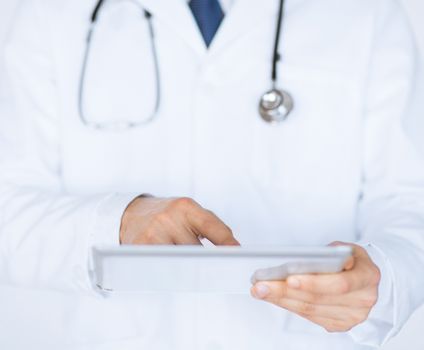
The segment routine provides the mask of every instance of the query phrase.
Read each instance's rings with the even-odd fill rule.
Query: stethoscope
[[[79,85],[78,102],[79,113],[81,121],[86,127],[99,130],[126,129],[130,129],[148,124],[154,120],[158,113],[161,97],[160,74],[160,70],[151,13],[145,9],[135,0],[125,0],[131,2],[138,6],[142,15],[147,21],[154,65],[156,97],[153,110],[146,119],[112,122],[102,123],[90,121],[85,112],[84,106],[85,88],[85,84],[92,41],[95,34],[96,26],[100,11],[105,2],[104,0],[99,0],[96,5],[90,18],[90,25],[86,41],[86,48],[84,53]],[[277,86],[278,76],[278,64],[281,59],[281,55],[279,51],[279,44],[283,21],[284,9],[284,0],[280,0],[278,13],[278,17],[272,59],[272,72],[271,76],[272,88],[261,96],[259,103],[259,113],[262,119],[269,123],[278,123],[286,120],[294,107],[293,99],[287,91],[281,89]]]
[[[278,75],[278,64],[281,59],[281,55],[279,49],[280,37],[282,29],[284,10],[284,0],[280,0],[278,16],[272,60],[272,72],[271,77],[272,85],[272,89],[263,94],[259,103],[259,113],[263,120],[270,123],[277,123],[286,120],[294,107],[294,102],[292,96],[286,91],[277,87]]]

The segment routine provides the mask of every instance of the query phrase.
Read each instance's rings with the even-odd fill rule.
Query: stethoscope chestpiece
[[[293,109],[294,106],[293,99],[290,94],[285,91],[274,88],[263,95],[260,101],[259,106],[259,112],[263,120],[269,123],[277,123],[285,121]]]

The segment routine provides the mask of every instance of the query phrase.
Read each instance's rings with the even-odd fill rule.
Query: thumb
[[[345,271],[352,270],[355,264],[355,260],[354,256],[350,256],[346,261],[343,268]],[[332,247],[345,246],[349,246],[353,248],[355,247],[353,246],[355,245],[344,242],[339,241],[335,241],[328,245]]]

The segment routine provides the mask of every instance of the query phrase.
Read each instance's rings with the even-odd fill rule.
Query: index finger
[[[189,222],[196,234],[205,238],[206,238],[214,244],[216,245],[239,246],[240,244],[234,237],[232,232],[230,228],[226,225],[213,213],[199,206],[186,215]]]

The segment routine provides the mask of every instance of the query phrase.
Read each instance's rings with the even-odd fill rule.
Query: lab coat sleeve
[[[56,84],[49,47],[49,30],[46,23],[39,15],[42,11],[36,1],[23,1],[6,49],[5,66],[10,81],[7,85],[12,103],[8,106],[2,106],[0,117],[0,195],[0,284],[9,284],[22,287],[54,289],[71,292],[95,294],[95,289],[90,281],[90,257],[91,247],[96,244],[119,244],[119,229],[121,216],[126,207],[137,194],[114,194],[74,195],[67,193],[61,174],[60,122],[57,107]]]
[[[376,347],[383,344],[398,332],[411,315],[424,301],[424,158],[415,147],[410,136],[406,131],[405,122],[411,115],[417,115],[424,112],[417,99],[419,92],[417,88],[421,73],[420,62],[412,34],[402,6],[396,0],[382,0],[377,2],[375,30],[366,89],[363,159],[363,191],[358,213],[359,231],[362,237],[360,243],[366,247],[371,257],[380,269],[382,277],[379,289],[379,298],[367,321],[351,330],[350,335],[359,343]]]

